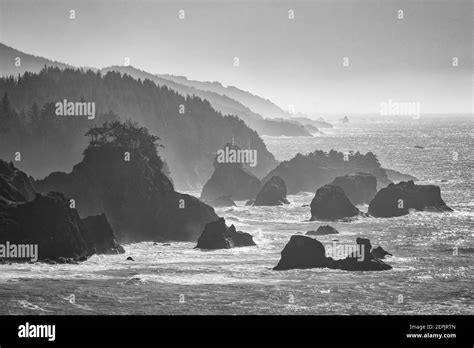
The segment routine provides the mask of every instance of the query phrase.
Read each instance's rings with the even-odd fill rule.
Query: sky
[[[21,51],[77,66],[103,67],[124,64],[125,57],[129,57],[131,65],[151,73],[172,74],[204,81],[218,81],[225,85],[232,85],[271,100],[284,109],[292,105],[295,111],[315,115],[330,113],[379,113],[381,103],[389,101],[420,103],[421,113],[473,113],[473,2],[468,0],[429,1],[425,0],[369,0],[294,1],[266,0],[244,1],[240,0],[148,1],[0,0],[0,42]],[[70,19],[70,10],[75,10],[75,19]],[[185,19],[179,19],[180,10],[184,10]],[[458,66],[453,66],[453,57],[457,57]],[[289,10],[294,11],[294,19],[289,18]],[[348,66],[344,66],[344,57],[348,58]],[[240,66],[234,66],[236,56]]]

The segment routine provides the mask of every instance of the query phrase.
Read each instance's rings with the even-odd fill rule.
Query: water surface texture
[[[325,269],[291,270],[277,272],[270,269],[278,263],[281,250],[293,234],[317,229],[322,222],[309,222],[310,208],[306,206],[314,196],[314,192],[287,197],[292,203],[287,207],[245,207],[243,202],[237,202],[238,207],[217,209],[217,213],[240,230],[251,233],[258,246],[214,251],[194,250],[195,243],[154,244],[150,242],[126,245],[126,255],[96,256],[79,265],[17,264],[0,266],[0,314],[321,314],[474,314],[473,276],[474,244],[474,212],[472,175],[474,146],[472,118],[431,118],[416,120],[390,121],[377,116],[338,125],[313,138],[264,138],[269,150],[280,160],[289,159],[299,152],[304,153],[318,149],[327,150],[374,152],[383,166],[416,176],[424,184],[434,184],[441,187],[442,198],[455,211],[447,213],[416,212],[406,216],[386,219],[360,218],[352,222],[331,223],[341,234],[316,238],[327,244],[336,239],[341,243],[352,243],[357,236],[369,238],[374,246],[380,245],[395,256],[386,260],[394,269],[383,272],[353,272]],[[132,256],[136,262],[125,261],[126,256]],[[368,206],[359,206],[365,212]]]

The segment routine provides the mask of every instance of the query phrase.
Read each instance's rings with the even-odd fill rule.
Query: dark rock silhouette
[[[123,248],[117,244],[113,233],[104,215],[82,220],[76,210],[70,207],[70,201],[62,193],[52,192],[45,195],[35,193],[31,180],[21,171],[17,169],[12,165],[0,160],[0,243],[4,245],[7,241],[12,244],[36,244],[38,248],[38,260],[62,263],[69,263],[86,260],[89,256],[95,253],[112,253],[123,252]]]
[[[274,270],[285,270],[299,268],[308,268],[329,267],[329,260],[325,254],[325,249],[322,243],[313,238],[300,235],[293,235],[285,246],[281,253],[281,258]]]
[[[35,186],[43,192],[52,190],[64,192],[67,196],[75,198],[77,209],[82,216],[96,215],[105,213],[119,241],[126,242],[175,240],[196,240],[206,224],[218,218],[213,209],[192,196],[175,192],[171,181],[163,172],[163,163],[156,152],[157,138],[149,135],[145,128],[140,128],[130,123],[121,124],[117,122],[92,129],[89,133],[93,139],[85,151],[83,160],[73,168],[71,173],[54,173],[42,180],[36,182]],[[129,155],[128,161],[124,158]]]
[[[229,197],[225,196],[221,196],[208,203],[212,206],[215,207],[227,207],[236,206],[235,202]]]
[[[417,185],[412,181],[402,182],[396,184],[391,184],[379,191],[369,205],[369,214],[375,217],[395,217],[409,214],[409,209],[414,209],[420,211],[428,210],[429,211],[452,211],[441,198],[440,187],[433,185]]]
[[[235,247],[254,246],[255,244],[251,235],[240,231],[236,231],[234,224],[227,228],[223,217],[218,220],[207,224],[198,240],[196,248],[203,249],[227,249]]]
[[[306,235],[322,235],[337,234],[339,233],[336,229],[329,225],[322,225],[321,227],[320,225],[316,231],[313,230],[306,232]]]
[[[112,253],[122,250],[120,246],[115,243],[114,237],[111,231],[101,229],[93,231],[88,231],[86,226],[80,218],[76,210],[69,207],[70,202],[60,193],[52,192],[46,195],[37,194],[31,202],[17,203],[6,208],[0,208],[0,243],[5,244],[6,241],[17,244],[38,244],[38,260],[49,259],[60,263],[64,260],[86,258],[95,253]],[[93,232],[98,233],[90,239]],[[95,242],[100,242],[96,246]],[[112,248],[108,249],[109,244]]]
[[[357,238],[356,243],[361,251],[361,255],[349,255],[345,258],[340,260],[335,260],[333,267],[344,270],[351,271],[378,271],[389,270],[393,268],[382,261],[373,254],[371,252],[372,247],[369,239],[361,238]]]
[[[327,257],[325,248],[323,244],[315,239],[310,237],[299,235],[292,235],[290,240],[281,252],[281,258],[274,270],[304,269],[311,268],[325,268],[338,269],[350,271],[381,271],[393,268],[375,257],[370,252],[371,246],[369,239],[357,238],[356,244],[361,251],[361,255],[348,255],[345,259],[335,260],[331,257]]]
[[[278,166],[267,174],[262,180],[263,185],[267,182],[274,176],[280,176],[284,181],[287,188],[287,194],[297,194],[301,192],[314,192],[314,189],[331,183],[337,177],[359,172],[374,175],[379,186],[384,187],[392,182],[388,178],[385,169],[382,168],[375,155],[370,152],[364,155],[358,152],[354,153],[344,153],[332,150],[327,153],[319,150],[306,155],[298,154],[290,160],[281,162]]]
[[[273,206],[285,204],[289,204],[289,203],[286,197],[287,192],[285,182],[281,178],[277,176],[273,176],[262,188],[258,193],[256,197],[255,204],[257,206]]]
[[[244,200],[254,198],[256,193],[260,188],[261,184],[259,179],[247,170],[243,163],[219,163],[216,155],[216,159],[214,163],[215,169],[211,177],[205,184],[203,187],[200,198],[205,202],[211,202],[222,196],[228,197],[235,201],[236,200]],[[226,144],[223,149],[224,150],[228,149],[237,151],[241,150],[238,146],[230,144]]]
[[[330,185],[338,186],[342,188],[344,192],[351,202],[352,204],[357,205],[355,204],[369,203],[373,198],[377,192],[377,181],[374,175],[364,173],[355,173],[335,178],[333,182]]]
[[[90,216],[83,219],[82,220],[86,228],[85,239],[92,245],[90,246],[94,251],[95,249],[94,253],[101,254],[120,254],[125,252],[122,246],[119,245],[115,239],[112,229],[106,218],[105,214],[95,216]]]
[[[379,247],[372,249],[371,254],[376,258],[380,259],[384,259],[386,255],[390,256],[394,256],[393,255],[385,250],[381,247],[379,245]]]
[[[362,213],[353,205],[339,186],[325,185],[317,190],[314,198],[311,203],[311,220],[327,220],[332,221],[348,217],[353,217]]]

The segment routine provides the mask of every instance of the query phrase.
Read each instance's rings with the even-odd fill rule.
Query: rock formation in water
[[[145,128],[140,128],[128,122],[124,124],[117,122],[89,130],[88,134],[91,138],[91,143],[85,151],[83,160],[73,168],[71,173],[54,173],[42,180],[36,182],[35,186],[42,192],[53,190],[63,192],[69,197],[75,199],[77,209],[82,216],[97,215],[104,211],[120,242],[160,241],[165,240],[196,240],[207,223],[217,220],[217,216],[212,208],[192,196],[175,192],[171,180],[162,172],[163,163],[156,151],[158,138],[149,134]]]
[[[342,189],[338,186],[326,185],[317,190],[314,198],[311,203],[311,221],[320,220],[333,221],[348,217],[353,217],[362,214],[349,200]]]
[[[77,260],[83,261],[93,254],[124,253],[123,248],[116,242],[113,232],[104,215],[81,219],[75,208],[71,208],[71,201],[62,194],[57,192],[51,192],[44,195],[35,193],[31,181],[27,176],[12,165],[0,160],[0,244],[21,245],[37,245],[37,254],[34,261],[56,261],[62,263]],[[11,261],[28,261],[24,259],[11,257]]]
[[[218,220],[207,224],[198,240],[196,248],[201,249],[227,249],[237,247],[252,246],[256,245],[251,235],[240,231],[236,231],[234,224],[229,227],[225,224],[224,218],[219,218]]]
[[[373,198],[377,192],[377,181],[374,175],[363,173],[356,173],[343,176],[335,178],[333,182],[330,183],[330,185],[338,186],[342,188],[344,192],[351,202],[354,205],[366,203],[368,204]]]
[[[359,172],[371,174],[376,177],[377,184],[383,187],[392,182],[387,177],[386,171],[380,165],[375,155],[370,152],[364,155],[359,153],[343,153],[332,150],[327,153],[320,151],[315,151],[306,155],[298,154],[293,158],[287,161],[282,162],[262,179],[262,183],[266,183],[274,176],[278,176],[282,178],[286,185],[288,194],[297,194],[300,192],[314,192],[315,188],[323,186],[330,183],[337,177]]]
[[[313,230],[306,232],[305,236],[306,235],[318,235],[318,236],[322,235],[337,234],[339,233],[336,229],[329,225],[322,225],[321,227],[320,225],[316,231]]]
[[[104,213],[99,215],[86,217],[82,221],[85,227],[85,238],[90,245],[90,248],[97,254],[120,254],[125,252],[122,246],[119,245],[116,240],[112,229]]]
[[[299,235],[293,235],[282,251],[280,260],[274,270],[304,269],[311,268],[325,268],[338,269],[350,271],[380,271],[392,269],[392,267],[370,254],[371,246],[369,239],[357,238],[354,248],[357,252],[349,254],[346,258],[336,260],[327,256],[325,247],[322,243],[315,239],[310,237]]]
[[[372,249],[371,254],[376,258],[380,259],[384,259],[386,255],[390,256],[394,256],[393,255],[385,250],[380,246],[379,247]]]
[[[286,196],[287,192],[285,182],[281,178],[277,176],[273,176],[262,188],[258,193],[256,197],[255,204],[257,206],[274,206],[286,204],[290,204],[289,203]]]
[[[412,181],[402,182],[396,184],[391,184],[379,191],[370,203],[368,213],[375,217],[395,217],[409,214],[409,210],[412,209],[419,211],[452,211],[441,198],[440,187],[433,185],[417,185]]]
[[[214,164],[215,168],[214,172],[210,178],[203,187],[200,198],[205,202],[213,202],[218,198],[223,196],[228,197],[233,200],[245,200],[254,198],[261,186],[260,180],[249,172],[247,163],[241,163],[247,160],[244,152],[240,152],[240,158],[237,157],[238,151],[243,151],[238,146],[230,144],[226,144],[222,150],[226,154],[231,154],[228,156],[216,157]]]

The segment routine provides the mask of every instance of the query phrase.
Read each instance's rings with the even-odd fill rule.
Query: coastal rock
[[[218,219],[214,209],[193,196],[176,192],[172,183],[165,173],[164,163],[156,152],[156,138],[149,134],[146,128],[138,128],[132,124],[117,122],[91,129],[88,134],[92,136],[92,141],[84,152],[83,160],[73,168],[71,173],[55,173],[35,183],[35,187],[42,192],[58,190],[75,199],[77,209],[83,217],[105,213],[119,242],[161,241],[166,240],[195,241],[207,223]],[[136,146],[131,149],[128,144],[131,140]],[[124,160],[124,154],[129,154],[129,161]]]
[[[396,184],[391,184],[379,191],[369,205],[369,214],[375,217],[395,217],[409,214],[409,209],[414,209],[418,211],[452,211],[441,198],[440,187],[433,185],[417,185],[412,181],[402,182]]]
[[[359,253],[353,253],[349,255],[344,259],[334,261],[333,268],[350,271],[381,271],[393,269],[390,265],[386,264],[378,258],[371,252],[372,246],[369,239],[361,238],[357,238],[356,241]]]
[[[290,240],[281,252],[281,258],[274,270],[304,269],[309,268],[327,268],[344,270],[349,271],[382,271],[391,269],[392,267],[370,254],[371,246],[369,239],[357,238],[355,248],[358,252],[350,254],[346,258],[337,260],[331,257],[327,257],[325,246],[320,242],[310,237],[298,235],[293,235]],[[330,250],[329,253],[335,253],[335,251]]]
[[[71,202],[62,193],[50,192],[44,195],[35,192],[31,179],[24,173],[10,164],[0,160],[0,244],[29,244],[37,245],[37,253],[36,257],[38,261],[47,260],[53,262],[62,262],[73,263],[86,260],[89,256],[95,253],[114,253],[124,249],[115,240],[113,232],[104,215],[97,217],[92,217],[81,220],[77,211],[70,206]]]
[[[320,225],[316,231],[312,230],[307,232],[306,235],[322,235],[337,234],[339,233],[336,229],[329,225],[322,225],[321,227]]]
[[[390,256],[394,256],[393,255],[385,250],[381,247],[379,245],[379,247],[372,249],[371,254],[376,258],[380,259],[384,259],[386,255]]]
[[[242,163],[222,163],[218,162],[216,157],[214,172],[209,180],[205,184],[202,190],[200,199],[206,202],[212,202],[222,196],[231,198],[233,200],[245,200],[255,198],[255,192],[258,192],[261,186],[260,180],[249,172],[247,170]],[[226,144],[225,149],[240,151],[241,149],[234,145]]]
[[[381,168],[376,156],[370,152],[364,155],[358,152],[354,153],[345,153],[332,150],[328,153],[318,150],[306,155],[298,154],[290,160],[281,162],[278,166],[267,174],[262,180],[263,185],[270,180],[274,176],[278,176],[282,178],[286,185],[287,189],[287,194],[297,194],[301,192],[314,192],[314,189],[329,184],[338,177],[354,173],[367,173],[376,177],[377,185],[384,187],[392,182],[388,178],[385,169]]]
[[[285,182],[281,178],[277,176],[273,176],[262,188],[256,197],[255,204],[257,206],[275,206],[289,203],[286,197],[286,187]]]
[[[337,177],[330,185],[338,186],[342,188],[344,192],[351,202],[352,204],[356,205],[358,204],[369,203],[373,198],[377,192],[377,181],[375,176],[370,174],[364,173],[356,173],[354,174],[350,174],[343,176]]]
[[[38,260],[47,259],[60,262],[67,258],[75,259],[84,256],[89,256],[94,252],[85,238],[87,231],[76,210],[69,207],[69,201],[61,194],[52,192],[46,195],[37,194],[32,201],[16,204],[0,210],[0,244],[10,243],[19,244],[36,244],[38,248]]]
[[[325,185],[317,190],[314,198],[311,203],[311,221],[318,220],[328,220],[332,221],[348,217],[353,217],[362,213],[353,205],[339,186]]]
[[[236,231],[234,224],[227,228],[224,218],[219,218],[218,220],[207,224],[198,240],[196,248],[203,249],[227,249],[235,247],[254,246],[255,244],[251,235],[240,231]]]
[[[120,254],[125,252],[122,246],[118,244],[113,233],[113,231],[104,213],[96,216],[89,216],[82,220],[86,229],[85,230],[85,238],[88,242],[90,244],[90,248],[94,250],[94,253],[99,254]]]
[[[279,270],[298,269],[313,268],[328,267],[329,261],[325,254],[325,249],[322,243],[313,238],[300,235],[293,235],[285,246],[281,253],[281,258],[274,270]]]

